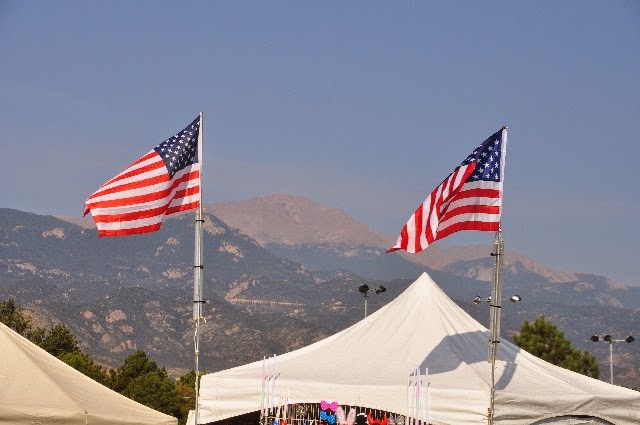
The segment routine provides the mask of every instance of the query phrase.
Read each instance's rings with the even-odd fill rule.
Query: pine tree
[[[566,369],[588,376],[595,378],[599,378],[599,367],[594,356],[587,350],[583,352],[576,348],[573,348],[570,340],[566,338],[563,331],[559,330],[555,324],[541,315],[532,323],[525,321],[522,326],[519,333],[514,335],[513,338],[517,346],[537,357],[548,362]]]

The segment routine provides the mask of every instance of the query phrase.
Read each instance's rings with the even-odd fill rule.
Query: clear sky
[[[556,269],[602,274],[625,284],[639,284],[640,186],[632,163],[640,158],[640,1],[184,1],[5,1],[0,1],[0,123],[2,162],[1,206],[43,214],[81,216],[83,201],[107,180],[204,111],[204,202],[238,200],[274,193],[298,194],[345,212],[382,233],[397,234],[416,207],[480,142],[504,125],[509,125],[504,191],[503,228],[506,246]],[[464,232],[438,244],[491,244],[493,234]]]

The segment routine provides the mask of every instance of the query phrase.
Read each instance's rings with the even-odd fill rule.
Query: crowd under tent
[[[373,412],[374,425],[408,424],[415,419],[422,423],[459,425],[488,423],[491,387],[491,365],[488,361],[489,331],[453,302],[425,273],[389,304],[352,326],[328,338],[289,353],[203,376],[201,382],[199,411],[201,424],[224,421],[257,411],[263,425],[286,424],[306,425],[331,424],[330,418],[339,423],[333,409],[314,410],[319,403],[337,403],[346,415],[352,408],[357,413]],[[613,385],[560,368],[537,358],[503,339],[499,346],[495,377],[495,406],[494,423],[509,425],[542,424],[607,424],[628,425],[640,423],[640,392]],[[312,410],[312,414],[298,415],[298,404]],[[324,423],[319,417],[324,412]]]
[[[27,424],[103,425],[177,425],[177,419],[154,410],[125,397],[100,384],[56,358],[4,325],[0,322],[0,422],[14,425]]]

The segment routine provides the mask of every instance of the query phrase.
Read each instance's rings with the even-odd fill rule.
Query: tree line
[[[13,299],[0,302],[0,321],[43,349],[92,379],[113,390],[144,405],[179,419],[179,424],[186,423],[188,412],[195,407],[195,371],[192,370],[175,380],[168,376],[166,369],[157,365],[155,361],[150,360],[144,351],[139,350],[129,355],[119,367],[108,369],[97,363],[79,349],[77,338],[64,323],[59,323],[49,330],[34,326],[31,320]],[[513,338],[517,346],[550,363],[596,379],[599,379],[599,367],[594,356],[586,350],[582,351],[572,346],[571,342],[558,327],[542,315],[533,322],[525,321],[520,330]]]
[[[195,371],[192,370],[175,380],[169,376],[165,368],[158,366],[156,362],[149,359],[144,351],[139,350],[126,357],[123,364],[115,368],[106,368],[96,362],[80,350],[77,338],[64,323],[58,323],[50,329],[35,326],[30,318],[21,307],[12,299],[4,301],[0,301],[0,321],[19,334],[49,353],[95,381],[127,397],[153,409],[178,418],[180,424],[185,424],[189,410],[193,410],[195,405]]]

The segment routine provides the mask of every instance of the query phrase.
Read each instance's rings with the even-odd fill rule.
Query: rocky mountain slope
[[[0,208],[0,299],[15,298],[18,303],[27,307],[38,322],[46,325],[62,320],[80,337],[83,348],[106,364],[118,364],[131,350],[144,349],[164,365],[188,369],[192,358],[193,336],[191,313],[193,286],[193,226],[191,214],[167,220],[160,232],[132,237],[98,239],[95,229],[86,229],[50,216],[43,216]],[[365,280],[353,274],[308,272],[303,266],[270,254],[249,237],[231,229],[215,217],[207,215],[204,234],[205,296],[209,301],[205,308],[207,323],[203,325],[202,343],[225,349],[207,350],[201,359],[203,369],[216,370],[259,358],[268,353],[282,353],[319,340],[352,323],[361,311],[357,288]]]
[[[255,202],[226,203],[223,210],[209,205],[205,230],[205,295],[211,302],[204,307],[208,322],[203,326],[202,368],[217,370],[297,348],[325,337],[361,319],[363,312],[363,297],[356,289],[364,282],[373,288],[384,284],[388,291],[368,298],[370,312],[394,298],[423,271],[428,271],[445,292],[483,324],[488,323],[488,305],[471,303],[474,295],[489,296],[492,263],[485,247],[464,247],[447,250],[432,246],[427,257],[384,254],[388,245],[384,238],[345,215],[302,198],[280,195]],[[118,364],[130,351],[141,347],[162,364],[179,369],[192,368],[193,328],[191,321],[193,237],[192,213],[167,220],[160,232],[133,237],[98,239],[94,226],[0,208],[0,300],[12,295],[44,323],[64,319],[81,338],[83,347],[106,364]],[[543,313],[562,328],[577,347],[594,351],[600,361],[603,379],[608,379],[608,346],[589,342],[591,334],[613,333],[615,338],[640,333],[640,304],[636,287],[624,287],[603,277],[552,270],[524,256],[507,251],[504,279],[504,297],[516,293],[524,297],[521,303],[504,305],[502,335],[509,337],[523,322]],[[616,383],[640,387],[638,343],[614,347]],[[435,268],[426,267],[417,257],[426,258]],[[243,221],[252,225],[243,230]],[[226,215],[221,222],[215,215]],[[332,219],[322,219],[326,212]]]

